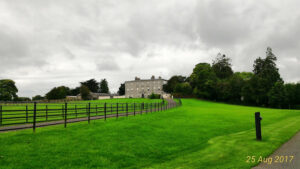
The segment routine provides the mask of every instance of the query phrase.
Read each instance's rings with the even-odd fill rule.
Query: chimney
[[[135,81],[140,80],[140,78],[136,77],[135,76]]]
[[[155,78],[154,74],[153,76],[152,74],[151,80],[154,80]]]

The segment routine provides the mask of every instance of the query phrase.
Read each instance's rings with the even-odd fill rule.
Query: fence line
[[[65,102],[63,105],[51,104],[46,104],[34,102],[33,105],[20,105],[16,106],[8,105],[0,105],[0,131],[4,131],[18,129],[28,128],[32,128],[35,133],[36,127],[57,124],[64,124],[65,129],[67,127],[67,123],[87,120],[90,124],[90,120],[102,118],[105,120],[110,117],[114,117],[118,118],[120,116],[136,115],[136,113],[143,114],[143,113],[156,112],[167,110],[171,108],[179,106],[182,104],[180,98],[178,102],[172,101],[165,103],[165,101],[152,103],[92,103],[94,104],[89,103],[85,104],[81,103],[77,104]]]

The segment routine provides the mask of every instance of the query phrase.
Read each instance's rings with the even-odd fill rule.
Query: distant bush
[[[81,85],[80,91],[81,97],[83,100],[91,100],[92,98],[91,93],[90,95],[91,92],[88,87],[84,86],[86,85]]]
[[[40,95],[35,95],[37,96],[32,97],[32,98],[33,101],[40,100],[46,99]]]
[[[27,97],[19,97],[14,100],[16,101],[31,101],[31,99]]]
[[[147,97],[150,99],[160,99],[161,97],[161,95],[159,94],[155,94],[153,93]]]
[[[65,99],[66,97],[70,92],[70,88],[69,88],[65,86],[58,86],[60,87],[55,87],[49,91],[46,95],[46,97],[48,100],[52,100]]]

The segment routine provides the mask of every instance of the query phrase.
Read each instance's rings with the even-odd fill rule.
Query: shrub
[[[89,88],[84,85],[81,85],[80,91],[81,97],[83,100],[88,100],[92,99]]]
[[[147,97],[150,99],[160,99],[161,97],[161,95],[159,94],[155,94],[153,93]]]

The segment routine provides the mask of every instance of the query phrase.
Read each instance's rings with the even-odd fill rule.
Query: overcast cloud
[[[118,0],[28,0],[0,0],[0,79],[7,78],[15,80],[19,91],[18,96],[32,96],[45,93],[55,86],[64,85],[75,88],[80,82],[91,78],[100,79],[107,78],[112,92],[116,92],[120,84],[135,77],[148,78],[152,75],[161,76],[166,79],[175,74],[189,75],[192,71],[194,65],[200,62],[210,62],[220,52],[231,57],[234,71],[252,71],[253,60],[259,56],[264,57],[267,46],[271,46],[278,59],[278,66],[283,79],[287,82],[300,82],[300,42],[299,38],[300,30],[300,1],[294,0],[285,1],[277,0],[198,0],[150,0],[132,0],[128,1]]]

